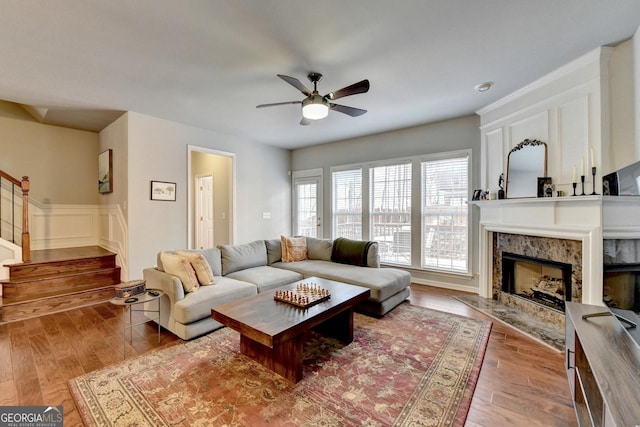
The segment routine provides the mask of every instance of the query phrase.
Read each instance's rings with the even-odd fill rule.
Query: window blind
[[[370,193],[371,203],[370,216],[372,240],[378,241],[380,246],[380,258],[382,262],[406,265],[411,264],[411,163],[378,166],[370,168]]]
[[[358,168],[349,170],[337,171],[332,172],[333,199],[332,204],[332,234],[333,238],[342,237],[358,240],[362,240],[362,170]]]
[[[422,267],[460,272],[468,272],[468,238],[469,232],[468,219],[468,156],[426,161],[421,162],[421,201]]]

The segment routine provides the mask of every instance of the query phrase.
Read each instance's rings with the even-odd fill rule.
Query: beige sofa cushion
[[[231,273],[249,268],[267,265],[267,252],[265,243],[262,239],[250,243],[234,245],[220,245],[219,248],[221,252],[222,266],[222,275],[226,276]]]
[[[289,284],[302,279],[302,275],[296,272],[275,268],[268,266],[260,266],[235,272],[230,274],[226,277],[235,279],[241,281],[252,283],[256,285],[259,293],[262,292]]]
[[[167,252],[162,252],[160,256],[165,272],[178,277],[182,283],[185,292],[193,292],[199,289],[199,282],[193,268],[188,260],[180,255]]]
[[[311,260],[319,260],[330,261],[332,252],[332,241],[327,239],[321,239],[306,237],[307,253],[307,258]]]
[[[297,272],[301,274],[306,278],[314,276],[345,283],[366,287],[372,290],[368,301],[381,302],[410,286],[411,280],[411,274],[403,270],[391,268],[381,268],[361,267],[327,261],[311,260],[290,263],[274,263],[272,267],[285,269]]]
[[[212,270],[214,276],[222,276],[221,253],[218,248],[209,248],[207,249],[182,249],[183,252],[188,252],[201,253],[207,260]],[[161,258],[161,253],[163,252],[158,252],[157,257],[157,269],[160,271],[165,271]]]
[[[281,239],[272,239],[268,240],[265,240],[265,245],[266,245],[268,261],[267,265],[271,265],[275,262],[281,261],[282,255],[282,248]]]
[[[208,262],[202,253],[188,251],[176,250],[176,254],[188,260],[193,268],[196,274],[199,284],[204,286],[216,284],[215,283],[213,272]]]
[[[189,324],[211,316],[211,308],[217,305],[224,304],[245,297],[257,294],[257,289],[255,285],[239,281],[224,277],[216,277],[216,285],[202,287],[196,292],[187,294],[184,299],[177,301],[174,305],[173,310],[173,314],[176,321],[182,324]]]

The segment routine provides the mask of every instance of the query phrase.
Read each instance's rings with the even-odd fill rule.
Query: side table
[[[126,358],[126,331],[129,330],[129,342],[132,343],[133,333],[133,327],[139,325],[144,324],[150,321],[156,321],[158,325],[158,344],[161,340],[161,335],[160,318],[161,308],[160,299],[164,294],[162,291],[154,289],[148,289],[145,293],[128,298],[111,298],[110,302],[115,305],[124,307],[125,315],[128,310],[129,316],[128,324],[123,320],[123,358]],[[132,312],[153,313],[157,316],[151,317],[147,317],[146,320],[133,324]],[[135,305],[147,303],[153,301],[157,301],[157,310],[147,309],[148,308],[134,309]],[[157,293],[157,295],[153,295],[148,292],[151,290]]]

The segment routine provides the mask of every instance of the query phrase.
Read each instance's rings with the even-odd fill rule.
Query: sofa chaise
[[[156,267],[144,269],[143,274],[148,289],[162,289],[160,325],[186,341],[224,326],[211,318],[211,307],[270,290],[300,280],[314,276],[371,288],[370,298],[357,306],[357,311],[376,316],[382,316],[410,296],[410,274],[404,270],[379,267],[378,242],[358,242],[345,239],[328,240],[305,238],[306,251],[302,260],[283,262],[282,239],[260,240],[244,244],[224,245],[212,249],[180,251],[195,254],[201,254],[207,262],[213,275],[213,286],[199,286],[196,290],[186,291],[184,280],[166,270],[162,262],[168,252],[158,252]]]

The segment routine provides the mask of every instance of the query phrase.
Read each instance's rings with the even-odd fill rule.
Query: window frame
[[[335,190],[335,172],[342,172],[359,170],[361,179],[360,184],[361,198],[360,202],[361,206],[361,226],[360,233],[363,239],[365,235],[368,235],[368,227],[366,221],[368,221],[368,215],[365,219],[364,199],[368,199],[368,190],[365,189],[365,181],[368,185],[368,179],[365,175],[363,165],[359,164],[354,165],[347,165],[336,167],[330,167],[331,181],[330,191],[331,205],[331,211],[330,215],[331,221],[331,238],[334,239],[341,236],[336,235],[335,207],[336,197],[334,190]],[[366,198],[365,197],[365,190],[366,192]]]
[[[403,163],[411,163],[412,176],[411,195],[411,260],[410,265],[385,262],[383,264],[411,270],[468,277],[472,274],[472,234],[473,222],[470,202],[472,189],[473,164],[472,149],[457,150],[375,161],[348,164],[330,167],[331,178],[330,195],[330,214],[332,238],[335,239],[334,230],[334,172],[357,169],[361,169],[362,240],[371,240],[370,215],[371,209],[370,186],[370,169],[381,166],[386,166]],[[458,157],[467,157],[467,187],[466,260],[466,271],[445,269],[447,268],[422,267],[422,255],[422,165],[423,161],[433,161],[451,159]],[[419,238],[414,240],[417,231]],[[418,200],[417,204],[414,200]]]
[[[420,226],[420,236],[423,235],[422,207],[423,203],[422,196],[422,163],[426,161],[436,161],[466,157],[467,169],[467,179],[466,208],[467,212],[466,219],[466,270],[453,270],[444,268],[428,267],[424,267],[422,262],[423,258],[422,247],[420,248],[419,270],[425,271],[446,273],[455,275],[470,276],[472,267],[472,244],[471,240],[472,234],[472,219],[471,206],[469,203],[471,199],[472,187],[472,149],[465,149],[419,156],[418,163],[419,169],[418,174],[420,182],[417,189],[420,193],[420,202],[418,207]],[[422,246],[422,237],[419,243]]]

